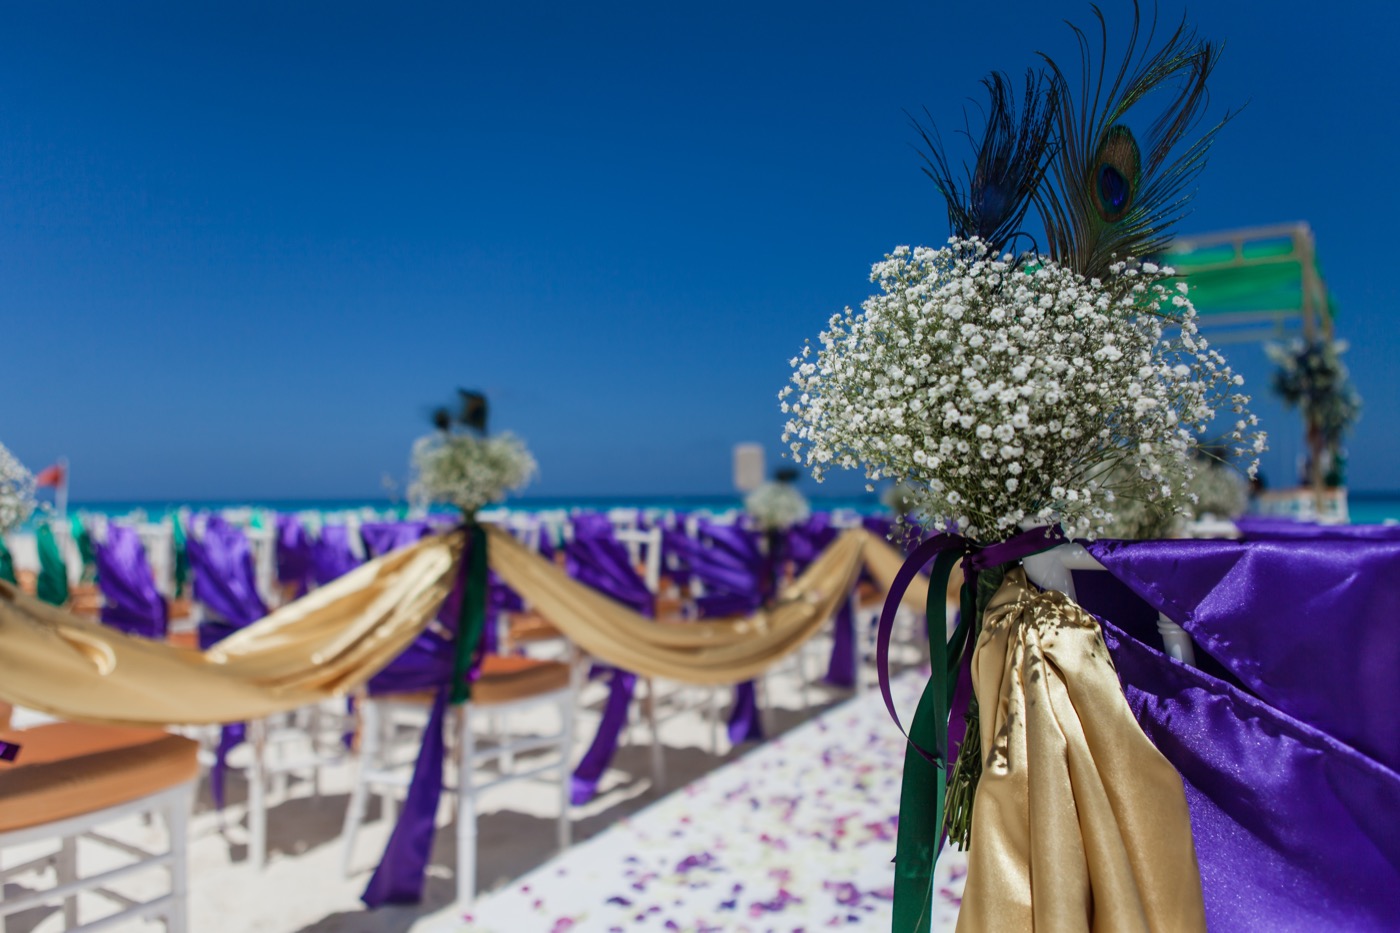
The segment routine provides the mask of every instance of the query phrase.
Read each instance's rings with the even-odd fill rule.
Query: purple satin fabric
[[[328,525],[322,527],[319,537],[310,545],[310,576],[318,586],[323,586],[351,571],[361,563],[351,545],[349,530],[343,525]]]
[[[163,641],[168,631],[168,608],[165,600],[158,591],[138,532],[132,528],[116,525],[109,525],[105,542],[95,542],[94,556],[97,573],[97,585],[105,598],[100,617],[102,622],[126,633]]]
[[[1197,645],[1251,693],[1278,710],[1344,742],[1394,770],[1400,770],[1400,691],[1395,684],[1400,665],[1400,641],[1395,624],[1400,615],[1400,542],[1322,539],[1244,542],[1208,540],[1097,542],[1087,545],[1090,553],[1148,604],[1182,626]]]
[[[1394,634],[1400,543],[1329,538],[1311,540],[1099,542],[1085,546],[1114,574],[1076,573],[1080,602],[1099,617],[1126,696],[1145,732],[1183,776],[1202,875],[1209,927],[1214,931],[1393,930],[1400,913],[1400,834],[1393,830],[1400,803],[1396,715],[1400,696],[1393,686],[1400,641]],[[1201,670],[1179,664],[1160,652],[1155,620],[1160,609],[1188,630],[1196,641]]]
[[[436,830],[435,818],[442,791],[445,756],[445,723],[449,690],[445,686],[438,689],[416,762],[409,790],[399,817],[381,860],[361,897],[367,907],[374,908],[387,904],[411,904],[420,902]]]
[[[1197,849],[1209,929],[1216,933],[1395,930],[1400,913],[1400,833],[1395,832],[1395,814],[1400,813],[1400,775],[1343,743],[1284,714],[1240,690],[1176,662],[1104,620],[1102,629],[1128,700],[1146,734],[1182,775]]]
[[[209,518],[202,538],[189,537],[186,547],[194,580],[194,596],[212,615],[199,623],[197,633],[201,650],[205,650],[229,635],[264,617],[268,610],[256,590],[256,577],[251,549],[242,529],[229,524],[217,514]],[[222,808],[224,801],[224,778],[228,753],[245,739],[244,723],[231,723],[223,727],[219,744],[215,751],[215,762],[210,771],[211,794],[217,807]]]
[[[611,523],[604,520],[600,523],[591,519],[576,523],[574,539],[566,547],[566,567],[571,577],[647,617],[654,616],[654,598],[643,580],[631,564],[626,548],[613,538]],[[610,677],[609,694],[598,728],[590,745],[574,771],[571,781],[571,800],[576,806],[585,803],[594,796],[601,777],[614,756],[621,733],[626,726],[637,675],[614,668],[607,668]]]
[[[312,576],[311,541],[306,529],[299,518],[294,514],[277,513],[276,518],[276,554],[278,578],[282,584],[295,584],[297,596],[304,595]]]

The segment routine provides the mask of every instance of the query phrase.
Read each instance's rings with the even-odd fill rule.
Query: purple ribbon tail
[[[225,800],[225,779],[228,754],[245,740],[246,727],[244,723],[234,723],[222,726],[219,742],[215,750],[215,760],[210,770],[210,785],[211,793],[216,809],[222,810]]]
[[[846,599],[842,604],[833,621],[834,628],[832,649],[828,671],[823,679],[826,683],[837,687],[849,689],[855,687],[857,675],[857,660],[854,616],[851,599]]]
[[[14,761],[22,747],[17,744],[0,740],[0,760],[9,761]]]
[[[443,786],[443,770],[445,755],[444,735],[448,687],[438,689],[416,763],[408,794],[383,856],[361,897],[368,907],[374,908],[387,904],[411,904],[420,902],[435,831],[435,818]]]
[[[746,681],[735,686],[734,703],[728,724],[728,735],[732,745],[737,745],[749,741],[761,741],[764,737],[754,681]]]
[[[961,746],[966,737],[967,729],[966,717],[973,694],[970,671],[972,650],[967,650],[964,654],[959,667],[951,705],[948,729],[948,759],[946,767],[946,774],[950,780],[958,758]]]
[[[590,746],[573,773],[571,781],[571,801],[573,805],[583,805],[593,798],[602,775],[614,755],[622,730],[626,724],[636,681],[636,675],[625,671],[613,669],[609,694],[600,724]]]
[[[354,750],[355,734],[353,727],[341,735],[342,746],[348,750]],[[346,697],[346,710],[347,716],[353,720],[356,712],[356,700],[355,696],[351,695]]]

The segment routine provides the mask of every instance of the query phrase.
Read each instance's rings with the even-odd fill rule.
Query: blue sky
[[[385,473],[401,476],[427,406],[461,384],[489,391],[496,425],[524,435],[542,463],[540,495],[727,492],[731,444],[755,439],[780,452],[777,400],[791,354],[834,312],[867,296],[869,264],[897,244],[938,242],[948,234],[941,202],[921,172],[904,112],[926,107],[950,129],[987,70],[1023,71],[1037,49],[1071,54],[1064,16],[1088,25],[1087,3],[930,4],[895,1],[883,4],[532,4],[41,3],[0,10],[0,295],[6,343],[0,439],[34,468],[67,454],[77,499],[374,496]],[[1183,233],[1295,220],[1311,222],[1368,409],[1351,454],[1355,488],[1400,488],[1400,418],[1390,404],[1400,388],[1400,278],[1392,272],[1397,204],[1394,104],[1400,14],[1389,4],[1198,4],[1188,11],[1205,35],[1228,40],[1212,89],[1215,109],[1249,104],[1221,137]],[[1288,474],[1299,434],[1293,421],[1268,402],[1259,406],[1277,439],[1265,472]],[[1257,392],[1264,393],[1262,352],[1235,355]]]

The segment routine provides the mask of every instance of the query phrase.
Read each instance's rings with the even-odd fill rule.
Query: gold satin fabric
[[[792,652],[816,633],[850,593],[863,566],[886,588],[903,562],[903,555],[863,529],[846,529],[781,595],[775,606],[740,619],[691,622],[659,622],[643,617],[569,577],[561,568],[539,557],[503,531],[489,526],[491,569],[582,650],[607,663],[638,674],[701,685],[726,685],[752,679]],[[910,587],[904,601],[923,610],[929,581],[921,575]]]
[[[366,564],[247,627],[202,653],[132,636],[43,603],[0,582],[0,699],[68,720],[134,726],[238,722],[293,709],[354,690],[389,663],[428,625],[453,585],[464,541],[460,531],[428,538]],[[489,527],[491,568],[570,638],[601,661],[638,673],[698,684],[729,684],[751,679],[794,650],[815,633],[849,595],[862,565],[887,587],[904,559],[899,552],[860,528],[846,531],[784,592],[776,606],[743,619],[680,623],[657,622],[635,613],[576,581],[498,529]],[[927,591],[927,578],[918,577],[904,599],[921,610]]]
[[[358,688],[405,649],[429,622],[452,587],[464,537],[457,533],[432,537],[368,563],[276,611],[203,653],[121,633],[100,623],[47,605],[0,581],[0,696],[12,703],[72,721],[138,726],[238,722],[300,707]]]
[[[1205,931],[1205,915],[1187,807],[1180,777],[1141,731],[1126,701],[1095,619],[1062,594],[1035,590],[1020,569],[1010,572],[988,608],[972,662],[972,679],[979,706],[984,766],[974,803],[968,868],[957,933],[1004,933],[1010,931],[1115,933]]]

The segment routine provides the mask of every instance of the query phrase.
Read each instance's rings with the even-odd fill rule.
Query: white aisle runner
[[[895,837],[904,743],[876,691],[835,708],[612,827],[476,903],[462,931],[569,933],[658,930],[670,933],[818,930],[845,928],[889,930]],[[966,864],[959,853],[944,854],[936,879],[934,930],[953,930]],[[903,716],[912,711],[926,677],[912,671],[894,681],[895,697]]]

